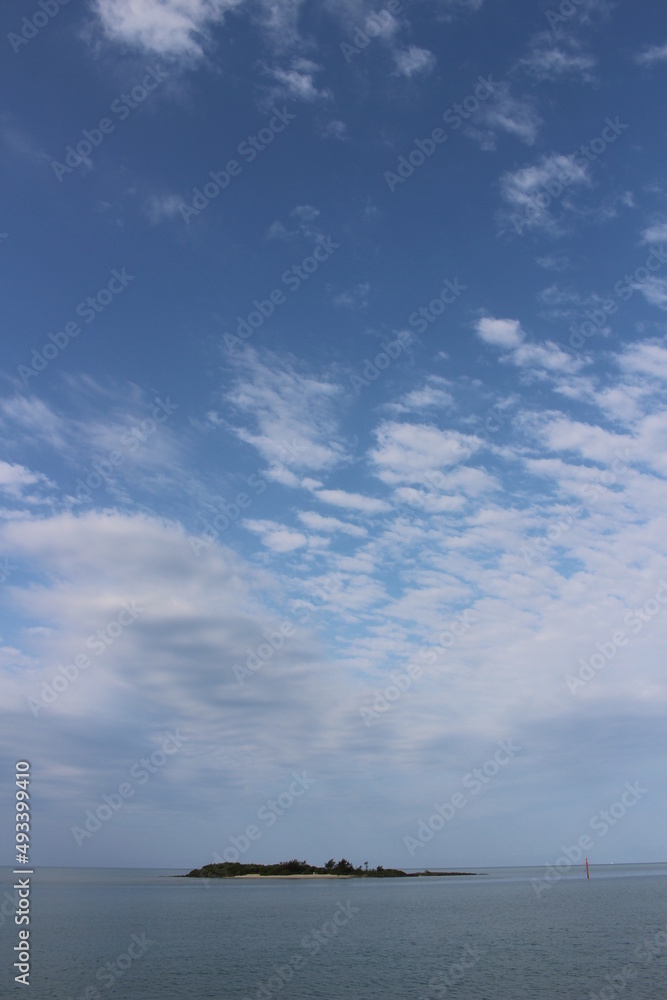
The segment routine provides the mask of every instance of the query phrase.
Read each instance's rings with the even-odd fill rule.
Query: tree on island
[[[288,873],[293,874],[300,874],[309,872],[311,867],[306,861],[300,861],[297,859],[292,859],[288,861],[280,863],[280,868],[287,870]]]

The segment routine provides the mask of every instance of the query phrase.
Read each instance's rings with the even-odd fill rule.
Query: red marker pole
[[[585,861],[586,867],[586,871],[587,879],[589,879],[590,878],[589,871],[588,859],[586,857],[586,863]]]

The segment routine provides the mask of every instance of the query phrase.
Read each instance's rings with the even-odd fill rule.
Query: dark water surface
[[[203,998],[306,1000],[455,998],[459,1000],[592,1000],[664,1000],[667,996],[667,864],[593,867],[589,882],[578,868],[536,893],[545,869],[486,869],[483,876],[399,880],[225,880],[208,882],[170,877],[177,872],[139,869],[37,869],[32,877],[30,912],[31,974],[29,988],[14,983],[13,948],[18,942],[18,928],[13,921],[11,869],[1,869],[0,990],[3,996],[26,996],[36,1000]]]

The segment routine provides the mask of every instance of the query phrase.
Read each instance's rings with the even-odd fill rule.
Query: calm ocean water
[[[662,1000],[667,996],[667,864],[593,867],[588,883],[580,869],[561,878],[538,896],[530,879],[541,878],[544,869],[490,869],[476,877],[421,878],[412,880],[210,881],[172,878],[178,872],[157,870],[81,869],[37,869],[32,879],[30,938],[32,955],[30,986],[23,994],[37,1000],[205,998],[307,1000],[348,998],[394,1000],[449,997],[459,1000],[587,1000],[591,999]],[[3,909],[0,919],[1,995],[21,995],[12,968],[18,929],[7,913],[13,879],[10,869],[1,869]]]

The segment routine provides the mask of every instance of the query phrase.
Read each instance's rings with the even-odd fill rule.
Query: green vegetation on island
[[[332,857],[324,866],[318,867],[296,859],[271,865],[235,862],[212,863],[191,871],[182,877],[205,878],[229,878],[247,876],[285,877],[296,876],[333,876],[367,878],[382,878],[405,877],[470,875],[475,874],[470,872],[434,871],[407,872],[393,868],[384,868],[380,864],[375,868],[369,868],[366,861],[363,866],[354,867],[345,857],[336,863]]]

